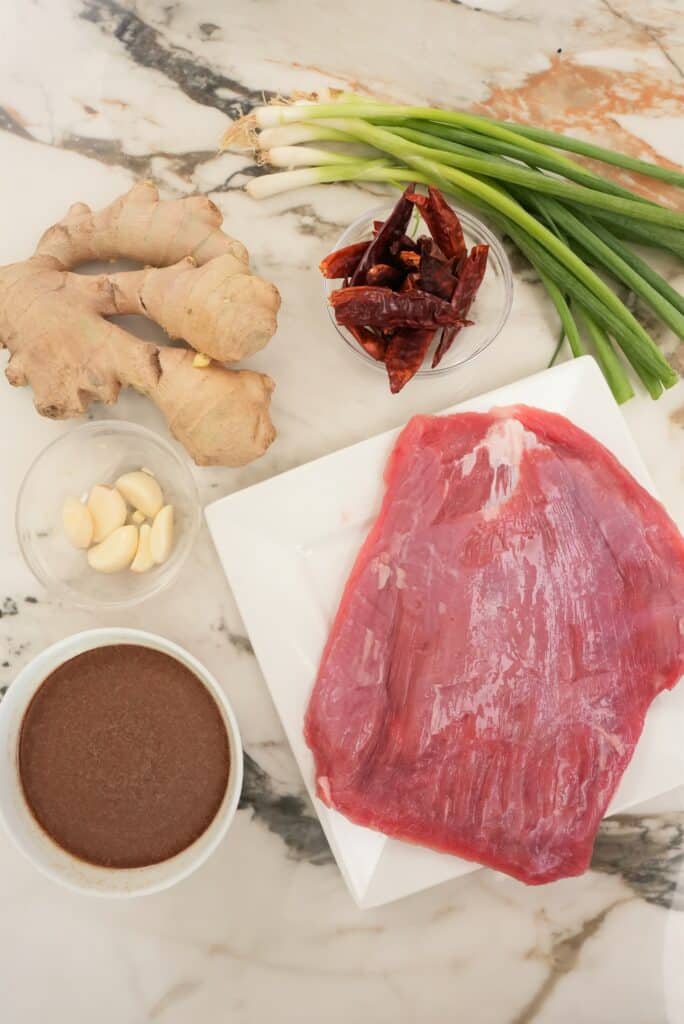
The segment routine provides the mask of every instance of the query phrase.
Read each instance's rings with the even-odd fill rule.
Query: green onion
[[[684,315],[672,304],[644,277],[635,270],[633,265],[625,260],[588,226],[563,206],[548,197],[536,197],[535,202],[542,210],[546,209],[559,227],[564,229],[566,233],[580,241],[584,250],[593,256],[601,263],[619,280],[626,284],[652,308],[663,322],[669,326],[679,338],[684,338]]]
[[[643,245],[666,250],[684,259],[684,232],[654,225],[642,225],[635,220],[613,213],[609,214],[600,210],[587,210],[578,206],[577,210],[583,217],[592,216],[609,226],[611,230],[621,238],[637,242]]]
[[[535,167],[542,168],[564,176],[578,183],[621,197],[642,202],[650,202],[638,194],[586,168],[551,151],[547,153],[532,152],[520,146],[504,142],[479,133],[455,128],[445,125],[415,121],[407,121],[405,126],[392,128],[395,132],[424,145],[447,150],[453,147],[455,151],[467,151],[470,156],[482,151],[501,157],[508,157]],[[321,126],[322,131],[329,130]]]
[[[684,187],[684,174],[548,131],[456,111],[384,104],[346,94],[335,102],[263,106],[229,132],[227,136],[255,138],[263,160],[289,169],[251,180],[246,188],[254,196],[267,196],[317,182],[362,181],[387,183],[402,187],[407,181],[434,185],[482,213],[507,235],[536,269],[562,323],[561,345],[565,336],[574,357],[586,351],[578,328],[581,323],[617,401],[625,401],[634,393],[614,343],[618,345],[647,390],[655,398],[679,379],[651,337],[597,270],[622,283],[649,305],[658,318],[680,337],[684,337],[684,297],[627,244],[634,241],[684,257],[684,213],[659,204],[562,155],[565,150]]]
[[[502,191],[479,179],[447,165],[436,165],[415,150],[423,147],[415,147],[384,129],[351,118],[344,122],[344,130],[353,137],[366,142],[400,159],[430,177],[437,171],[441,177],[458,185],[467,193],[483,200],[491,207],[524,229],[528,235],[547,249],[606,305],[625,326],[641,337],[644,344],[660,354],[642,327],[609,286],[554,234]],[[606,201],[626,202],[606,195]],[[652,209],[644,205],[644,210]]]
[[[553,280],[547,277],[544,273],[540,271],[540,277],[544,286],[556,308],[562,325],[562,331],[557,349],[551,361],[553,363],[564,338],[567,338],[573,357],[577,358],[585,354],[585,349],[582,343],[576,323],[569,305],[565,297]]]
[[[245,189],[255,198],[265,198],[284,192],[320,183],[330,183],[338,181],[373,181],[382,182],[393,181],[385,161],[370,162],[364,161],[352,162],[348,161],[328,166],[307,167],[284,171],[271,175],[266,175],[251,179]]]
[[[552,368],[555,364],[557,359],[560,354],[566,337],[566,333],[563,327],[561,326],[558,339],[549,363],[547,364],[547,368]]]
[[[585,310],[582,315],[591,339],[594,344],[597,360],[609,384],[617,402],[621,404],[633,397],[634,393],[617,356],[611,344],[609,337],[602,327],[593,320]]]
[[[595,191],[585,186],[567,182],[515,164],[507,161],[481,157],[474,157],[419,145],[381,126],[351,117],[343,121],[333,120],[330,124],[335,130],[346,133],[409,162],[412,156],[442,163],[455,168],[522,186],[560,197],[568,201],[607,211],[668,228],[675,227],[684,230],[684,214],[651,204]]]
[[[267,156],[268,162],[274,166],[292,168],[342,164],[345,163],[358,164],[360,159],[359,154],[343,154],[337,151],[332,151],[297,145],[291,146],[277,146],[268,150]]]
[[[679,186],[684,188],[684,173],[620,153],[601,146],[548,130],[512,122],[494,120],[491,122],[530,140],[546,144],[555,148],[584,155],[590,158]]]
[[[684,173],[621,154],[600,146],[547,130],[458,111],[449,111],[437,108],[388,105],[361,100],[356,102],[308,103],[285,106],[276,105],[258,108],[255,114],[259,127],[316,119],[356,117],[367,119],[382,117],[425,120],[468,128],[509,143],[523,145],[529,150],[544,153],[549,147],[579,153],[607,163],[684,187]]]
[[[644,345],[642,335],[629,330],[611,310],[606,308],[593,292],[575,278],[536,241],[528,237],[514,224],[509,224],[506,229],[515,244],[542,276],[550,279],[563,291],[571,296],[581,308],[588,310],[602,327],[614,337],[629,359],[636,373],[641,377],[642,372],[665,382],[670,386],[677,382],[677,375],[649,338],[649,345]]]
[[[539,271],[549,277],[562,289],[578,301],[579,305],[590,312],[618,342],[637,372],[641,369],[663,381],[668,386],[672,386],[678,378],[651,339],[630,313],[626,322],[605,305],[593,291],[571,274],[534,239],[528,236],[513,223],[508,223],[505,229],[515,243]]]
[[[677,310],[684,315],[684,297],[675,289],[643,259],[626,246],[602,224],[590,217],[586,222],[593,232],[599,238],[616,254],[667,300]]]

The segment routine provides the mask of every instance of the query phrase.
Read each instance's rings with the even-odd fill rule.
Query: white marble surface
[[[154,177],[170,194],[207,190],[225,213],[228,230],[245,240],[259,270],[278,284],[284,299],[278,336],[251,364],[268,370],[278,382],[273,412],[281,435],[266,457],[243,471],[197,471],[205,501],[403,421],[412,411],[429,411],[544,367],[552,350],[557,326],[530,272],[518,267],[513,315],[504,334],[468,375],[412,385],[397,399],[388,395],[381,379],[345,353],[328,323],[315,266],[343,227],[370,205],[367,192],[331,186],[256,204],[241,193],[243,158],[214,152],[228,115],[264,92],[346,84],[406,100],[540,111],[574,130],[622,140],[634,150],[684,162],[684,8],[680,0],[585,0],[563,5],[533,0],[310,3],[233,1],[7,0],[0,8],[0,263],[28,255],[41,230],[77,199],[102,205],[142,175]],[[0,837],[0,1020],[9,1024],[91,1024],[218,1022],[468,1021],[474,1024],[614,1024],[676,1024],[684,1018],[678,975],[684,950],[677,879],[684,852],[684,789],[602,827],[593,870],[582,878],[534,890],[485,871],[377,911],[356,910],[327,852],[206,533],[172,591],[116,620],[166,634],[198,655],[223,682],[238,714],[248,757],[244,805],[226,842],[203,869],[171,892],[124,904],[102,903],[70,894],[41,877]],[[28,461],[67,425],[40,420],[32,411],[30,393],[2,387],[0,418],[3,457],[0,496],[0,686],[48,642],[107,619],[58,605],[39,589],[22,562],[13,532],[13,502]],[[637,396],[624,411],[671,513],[684,527],[684,384],[656,403]],[[127,395],[116,407],[93,414],[134,418],[163,429],[143,399]]]

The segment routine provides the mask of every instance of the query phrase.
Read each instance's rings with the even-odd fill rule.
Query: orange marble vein
[[[510,88],[492,85],[488,99],[472,108],[478,112],[523,123],[537,124],[556,131],[565,132],[664,166],[679,167],[646,142],[618,124],[615,116],[639,114],[649,116],[680,115],[684,109],[684,85],[652,70],[629,71],[575,64],[570,57],[553,55],[548,69],[529,74],[523,84]],[[584,160],[588,164],[647,197],[684,210],[684,201],[681,190],[638,174]]]

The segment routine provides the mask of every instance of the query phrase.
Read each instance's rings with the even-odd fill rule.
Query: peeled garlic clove
[[[163,564],[169,557],[173,544],[174,511],[172,505],[166,505],[155,516],[151,530],[151,553],[155,564]]]
[[[126,504],[120,493],[115,489],[102,485],[96,485],[92,489],[88,498],[87,507],[92,519],[93,525],[92,541],[97,544],[105,540],[108,536],[125,523],[127,512]]]
[[[138,530],[136,526],[126,525],[116,529],[102,542],[89,549],[87,556],[90,566],[97,571],[104,573],[114,573],[126,568],[130,565],[135,556],[138,545]]]
[[[151,535],[152,529],[147,523],[140,527],[137,550],[134,559],[130,566],[131,571],[138,573],[142,573],[146,572],[153,567],[154,561],[151,552]]]
[[[153,518],[163,506],[163,496],[160,486],[154,477],[144,471],[140,470],[125,474],[118,479],[115,485],[120,494],[137,510],[141,512],[148,518]]]
[[[136,510],[130,515],[129,520],[134,525],[140,526],[144,523],[146,518],[144,514],[138,510]]]
[[[93,536],[93,519],[87,507],[75,497],[70,496],[65,499],[62,509],[62,520],[64,531],[70,543],[75,547],[81,549],[88,548],[92,542]]]

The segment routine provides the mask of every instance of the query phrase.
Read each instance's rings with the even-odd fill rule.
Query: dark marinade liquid
[[[88,651],[64,663],[47,677],[35,694],[23,718],[19,743],[19,773],[26,801],[39,824],[66,851],[91,864],[116,868],[137,868],[161,862],[184,850],[206,830],[217,813],[227,787],[230,764],[228,735],[220,710],[208,690],[192,671],[166,653],[135,645],[113,645]]]

